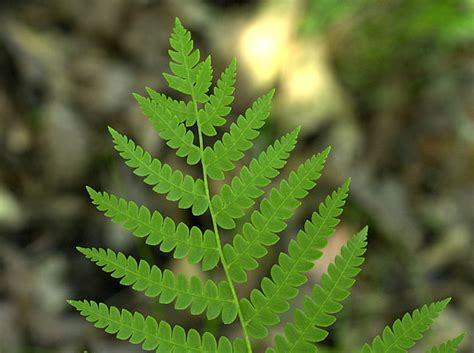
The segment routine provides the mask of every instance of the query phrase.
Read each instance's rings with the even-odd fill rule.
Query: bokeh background
[[[267,0],[190,0],[174,1],[81,0],[19,1],[0,2],[0,353],[12,353],[141,352],[140,348],[120,342],[90,326],[65,303],[67,298],[89,298],[154,315],[190,327],[233,336],[239,333],[235,326],[228,327],[158,305],[109,277],[75,251],[75,245],[109,247],[153,261],[163,267],[204,276],[198,268],[150,249],[119,227],[112,224],[91,206],[84,188],[85,184],[143,203],[179,220],[207,227],[207,217],[198,220],[147,188],[115,155],[106,127],[110,125],[127,134],[158,157],[191,173],[197,173],[166,148],[135,104],[130,92],[144,92],[145,85],[172,95],[160,73],[168,70],[168,38],[176,15],[193,33],[196,45],[206,54],[212,53],[215,72],[220,72],[234,56],[238,58],[238,80],[231,121],[271,86],[277,88],[272,115],[250,156],[296,125],[302,125],[301,141],[286,170],[328,145],[334,147],[319,187],[312,193],[282,235],[282,240],[240,291],[244,296],[258,281],[324,196],[352,175],[352,191],[342,222],[310,277],[316,281],[344,242],[365,223],[370,225],[370,244],[364,269],[324,347],[329,352],[350,353],[407,310],[452,295],[452,303],[414,352],[423,352],[426,347],[463,332],[468,334],[460,352],[467,353],[474,350],[474,248],[474,0]]]

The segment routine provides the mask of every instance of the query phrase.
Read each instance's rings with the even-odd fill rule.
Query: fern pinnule
[[[427,353],[456,353],[458,349],[464,338],[464,334],[458,336],[453,339],[446,341],[446,342],[434,347],[426,352]]]
[[[129,286],[138,291],[143,292],[146,296],[154,298],[159,297],[158,301],[162,304],[168,304],[175,301],[175,308],[179,310],[190,309],[190,313],[194,315],[201,315],[205,310],[207,319],[212,320],[222,314],[222,320],[226,325],[235,321],[237,314],[237,307],[232,297],[228,281],[215,282],[211,280],[203,281],[195,276],[189,278],[181,273],[175,274],[169,270],[162,270],[158,267],[143,260],[137,261],[134,257],[115,252],[110,249],[96,248],[78,248],[79,251],[113,277],[119,279],[121,284]]]
[[[174,258],[180,259],[186,257],[191,264],[202,262],[202,269],[206,271],[213,269],[219,263],[219,254],[218,247],[215,236],[212,231],[207,230],[203,233],[199,228],[194,226],[190,228],[184,223],[176,224],[170,217],[164,217],[157,211],[150,212],[150,210],[144,206],[138,206],[135,202],[126,200],[105,192],[98,192],[88,186],[87,189],[94,205],[115,223],[120,224],[126,229],[132,231],[133,235],[139,238],[145,238],[145,244],[153,246],[159,246],[160,250],[166,253],[173,252]]]
[[[419,340],[423,337],[423,333],[430,327],[433,322],[444,309],[451,299],[447,299],[433,303],[429,305],[424,305],[422,308],[414,310],[411,314],[406,312],[402,319],[397,319],[391,327],[385,327],[382,336],[376,336],[370,344],[365,344],[359,353],[378,353],[405,352],[409,349]]]
[[[193,215],[202,215],[208,208],[208,203],[205,191],[204,183],[202,179],[195,179],[189,175],[185,175],[179,170],[174,170],[167,164],[163,163],[159,160],[154,158],[140,146],[126,136],[109,127],[110,134],[112,135],[115,147],[128,166],[134,169],[134,174],[145,178],[144,182],[149,185],[153,186],[153,190],[160,194],[165,194],[168,200],[178,202],[178,207],[183,209],[192,208]]]
[[[214,136],[218,133],[215,128],[221,126],[225,125],[226,121],[225,117],[230,114],[231,110],[230,104],[233,102],[234,98],[233,94],[234,92],[234,87],[236,76],[236,59],[234,58],[226,69],[222,73],[215,86],[212,95],[209,96],[209,100],[205,103],[204,108],[199,113],[199,117],[202,133],[208,136]]]
[[[246,282],[250,271],[257,269],[260,261],[278,241],[289,220],[317,183],[329,153],[330,147],[305,161],[269,191],[265,190],[285,166],[296,144],[299,128],[287,133],[254,158],[214,195],[210,186],[211,180],[223,180],[254,143],[269,116],[274,90],[257,99],[212,145],[206,145],[205,136],[216,136],[231,110],[236,76],[236,59],[232,60],[211,90],[213,71],[211,57],[201,60],[200,50],[195,48],[190,34],[177,18],[170,40],[170,73],[163,74],[170,88],[185,96],[180,101],[147,88],[148,96],[134,95],[141,109],[165,143],[190,165],[200,164],[203,176],[198,179],[155,158],[130,138],[110,128],[115,148],[128,166],[159,194],[194,216],[209,216],[208,229],[176,222],[170,217],[118,196],[87,187],[92,203],[106,216],[145,242],[178,260],[185,259],[192,264],[200,264],[203,271],[221,270],[221,275],[215,277],[206,272],[203,279],[156,266],[144,260],[108,249],[91,247],[77,247],[83,255],[120,282],[164,305],[173,304],[175,309],[188,311],[192,315],[204,315],[207,320],[219,319],[225,325],[233,324],[240,327],[241,338],[216,337],[208,332],[200,333],[144,315],[93,301],[69,301],[89,322],[122,340],[141,345],[144,350],[162,353],[254,353],[254,341],[270,336],[269,329],[279,323],[282,315],[290,309],[290,301],[299,294],[299,288],[308,281],[308,275],[339,222],[348,194],[350,179],[326,197],[293,239],[289,240],[287,251],[280,253],[277,262],[247,298],[239,298],[237,284]],[[294,320],[286,324],[282,333],[276,335],[273,347],[267,347],[266,353],[316,353],[319,348],[316,344],[324,340],[360,270],[367,244],[367,227],[343,245],[340,253],[311,292],[304,297],[303,306],[295,311]],[[405,316],[361,349],[360,353],[404,353],[416,343],[447,304],[445,300],[421,308]],[[428,353],[454,353],[462,340],[461,336],[432,349]],[[236,224],[258,201],[258,205],[234,237],[224,241],[222,231],[236,229]]]
[[[178,325],[172,326],[164,321],[158,322],[150,316],[145,316],[137,312],[132,313],[125,309],[119,309],[114,306],[108,306],[102,303],[84,300],[85,301],[69,301],[69,304],[76,308],[89,322],[93,323],[96,327],[104,329],[107,333],[114,334],[118,339],[127,340],[134,344],[141,344],[143,349],[147,351],[156,350],[157,353],[181,353],[185,352],[206,353],[221,353],[242,352],[242,344],[240,340],[234,341],[233,348],[232,344],[228,338],[222,336],[218,341],[211,333],[207,332],[201,336],[196,330],[192,329],[187,332]]]

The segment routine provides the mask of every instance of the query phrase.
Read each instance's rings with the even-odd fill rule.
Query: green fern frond
[[[311,221],[306,221],[304,230],[299,232],[296,240],[291,240],[288,247],[288,252],[279,254],[278,263],[271,268],[271,278],[265,277],[261,283],[261,289],[255,289],[251,292],[250,299],[242,299],[241,306],[244,318],[244,324],[252,336],[259,339],[265,338],[268,334],[267,327],[278,324],[280,315],[289,309],[289,301],[298,294],[298,288],[307,282],[307,278],[304,274],[308,272],[314,266],[314,262],[322,255],[321,249],[326,246],[328,237],[332,235],[339,221],[338,217],[340,216],[348,194],[350,180],[348,180],[336,191],[326,198],[325,202],[320,204],[319,211],[312,214]]]
[[[259,135],[259,130],[264,124],[270,112],[271,106],[271,101],[274,94],[274,90],[271,91],[258,99],[253,104],[245,113],[244,116],[239,116],[236,123],[232,123],[230,127],[230,131],[225,133],[221,140],[217,141],[212,147],[207,147],[204,151],[204,161],[209,178],[220,180],[224,179],[224,172],[235,169],[235,162],[241,159],[244,155],[243,153],[253,146],[251,141]]]
[[[330,150],[328,147],[327,149],[302,163],[295,172],[291,172],[288,179],[282,181],[278,188],[273,188],[269,196],[260,202],[260,209],[253,212],[248,223],[244,224],[242,228],[242,234],[237,234],[234,238],[232,245],[226,244],[223,249],[224,258],[229,269],[229,274],[234,281],[241,283],[247,281],[247,271],[253,270],[258,267],[258,260],[267,254],[267,247],[275,244],[280,238],[276,235],[287,227],[286,221],[293,215],[296,208],[301,204],[300,200],[307,196],[309,191],[315,186]]]
[[[406,313],[401,320],[397,318],[392,327],[385,327],[382,336],[378,336],[374,338],[371,344],[365,344],[360,353],[405,353],[419,340],[423,337],[423,334],[444,309],[451,299],[449,298],[442,301],[436,302],[429,305],[425,305],[420,309],[416,309],[412,314]]]
[[[221,75],[217,82],[212,94],[209,98],[209,101],[205,103],[204,108],[199,113],[201,129],[206,136],[215,136],[217,133],[215,127],[222,126],[227,122],[225,118],[231,111],[230,105],[234,99],[233,92],[234,94],[234,87],[236,76],[236,59],[233,59],[229,65]]]
[[[189,310],[192,315],[206,315],[207,319],[218,319],[225,324],[238,323],[243,339],[216,338],[208,332],[203,334],[135,313],[92,301],[69,301],[90,322],[121,339],[158,353],[254,353],[253,340],[269,336],[269,328],[279,323],[281,315],[290,309],[289,303],[299,292],[299,288],[308,281],[307,275],[322,252],[339,221],[348,193],[350,179],[324,200],[289,245],[287,251],[280,254],[268,277],[263,278],[260,288],[251,290],[249,298],[239,298],[236,284],[245,282],[249,271],[256,269],[270,247],[279,241],[279,236],[302,201],[316,185],[329,153],[329,148],[302,163],[264,197],[237,235],[225,242],[220,235],[221,231],[236,228],[236,224],[264,193],[266,188],[278,175],[295,147],[299,128],[283,136],[238,171],[229,184],[223,183],[218,194],[213,194],[212,180],[225,180],[225,172],[235,170],[237,163],[253,145],[270,112],[273,90],[255,101],[212,146],[206,144],[205,136],[217,136],[217,127],[224,126],[233,102],[237,60],[233,59],[212,88],[213,72],[210,55],[202,62],[199,49],[195,49],[190,33],[177,18],[170,40],[170,73],[163,74],[169,87],[185,95],[184,100],[176,100],[147,87],[148,96],[134,95],[139,105],[165,143],[190,165],[199,164],[202,170],[202,178],[194,178],[155,158],[132,140],[110,128],[115,147],[128,166],[159,194],[196,216],[206,214],[212,227],[206,230],[180,223],[128,200],[87,187],[93,204],[115,223],[119,224],[149,245],[178,259],[186,259],[192,264],[200,264],[205,272],[219,267],[222,272],[205,280],[159,267],[109,249],[78,247],[79,251],[121,283],[154,298],[160,304],[173,304],[177,310]],[[276,336],[274,347],[268,348],[265,353],[315,353],[320,350],[315,344],[325,339],[331,326],[360,270],[367,244],[367,227],[347,243],[310,294],[305,296],[302,308],[295,311],[294,321],[285,325],[284,332]],[[383,330],[383,334],[361,348],[360,353],[406,353],[422,336],[450,300],[444,300],[414,311]],[[462,340],[461,336],[436,347],[426,353],[454,353]]]
[[[193,50],[193,41],[191,38],[191,33],[183,27],[179,19],[176,18],[173,33],[171,34],[170,41],[171,48],[168,52],[172,60],[170,62],[170,67],[172,74],[163,73],[163,75],[170,87],[182,93],[189,95],[193,94],[195,85],[197,80],[198,74],[203,75],[203,65],[198,65],[200,58],[200,53],[199,49]]]
[[[169,217],[164,218],[159,212],[155,211],[152,213],[144,206],[138,207],[136,203],[109,194],[105,192],[98,192],[87,186],[87,190],[92,200],[94,205],[115,223],[121,224],[126,229],[132,231],[133,235],[139,238],[146,238],[145,243],[153,246],[158,245],[161,251],[166,253],[173,252],[173,258],[180,259],[186,257],[191,264],[202,262],[202,266],[203,270],[207,271],[214,268],[217,264],[219,260],[219,254],[218,247],[214,233],[208,229],[204,233],[197,227],[189,228],[186,224],[182,223],[177,224]]]
[[[69,301],[69,304],[76,308],[89,322],[122,340],[127,340],[134,344],[141,344],[142,348],[147,351],[156,350],[157,353],[182,353],[186,352],[205,353],[244,353],[242,345],[239,341],[233,345],[227,337],[222,337],[217,341],[213,335],[207,332],[201,336],[196,330],[192,329],[187,332],[181,327],[177,325],[173,327],[164,321],[157,322],[155,319],[149,316],[144,316],[137,312],[132,313],[125,309],[119,309],[114,306],[108,306],[102,303],[84,300],[85,301]]]
[[[269,348],[265,353],[297,353],[301,352],[314,353],[319,351],[313,343],[323,341],[328,333],[326,329],[336,321],[334,314],[342,310],[342,303],[350,294],[349,289],[354,285],[356,276],[360,271],[360,267],[364,261],[363,256],[366,250],[367,242],[367,227],[358,233],[342,248],[340,253],[329,267],[327,273],[323,274],[320,284],[314,286],[311,295],[305,296],[303,309],[297,309],[294,316],[294,322],[285,324],[284,334],[275,336],[275,348]]]
[[[237,306],[233,299],[228,281],[215,282],[211,280],[203,281],[194,275],[190,278],[181,273],[176,275],[170,270],[163,270],[143,260],[138,261],[131,256],[126,256],[122,253],[116,253],[110,249],[82,248],[76,248],[89,259],[94,262],[106,272],[110,273],[112,277],[120,279],[120,283],[142,292],[149,297],[159,297],[160,304],[168,304],[175,301],[175,309],[182,310],[189,308],[192,315],[198,315],[206,311],[206,316],[210,321],[222,314],[222,321],[226,324],[232,323],[237,318]]]
[[[220,194],[216,195],[212,198],[212,204],[217,224],[224,229],[233,229],[236,225],[234,220],[240,218],[245,214],[245,210],[254,205],[256,199],[262,196],[264,188],[279,174],[279,170],[284,167],[291,151],[294,149],[299,131],[298,128],[278,139],[273,145],[271,145],[256,158],[252,159],[249,165],[242,168],[239,175],[234,177],[229,185],[225,184],[220,190]]]
[[[434,347],[425,353],[456,353],[460,344],[461,344],[464,338],[464,334],[463,334],[451,340],[449,340],[442,344]]]
[[[178,207],[183,209],[192,208],[193,215],[202,215],[208,208],[208,203],[203,180],[199,179],[196,180],[188,175],[184,175],[180,170],[174,170],[168,165],[154,158],[140,146],[126,136],[119,133],[110,127],[109,130],[115,144],[115,148],[125,160],[127,165],[134,169],[134,174],[145,178],[144,182],[149,185],[153,186],[153,190],[160,194],[166,194],[166,198],[171,201],[178,201]]]
[[[194,145],[194,135],[191,131],[187,130],[185,126],[175,114],[164,105],[159,103],[160,101],[156,99],[152,99],[144,97],[138,94],[133,94],[140,107],[144,115],[148,117],[159,134],[159,135],[166,143],[170,148],[175,149],[178,156],[187,158],[187,163],[191,165],[197,164],[201,159],[201,152],[198,146]],[[152,92],[149,88],[149,93]]]

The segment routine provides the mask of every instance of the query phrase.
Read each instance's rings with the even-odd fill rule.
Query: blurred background
[[[243,296],[266,274],[278,254],[327,193],[352,176],[351,195],[341,222],[324,255],[310,275],[314,283],[349,237],[365,224],[370,226],[369,248],[363,270],[324,346],[325,352],[351,353],[406,311],[451,295],[452,303],[413,352],[424,352],[425,348],[466,331],[467,336],[460,352],[473,352],[474,292],[474,0],[239,0],[128,1],[124,0],[0,1],[0,353],[140,352],[140,348],[121,342],[92,327],[66,304],[66,298],[86,298],[155,315],[173,322],[232,337],[240,333],[235,327],[174,311],[172,306],[161,306],[120,284],[74,251],[76,245],[110,247],[154,262],[162,267],[203,276],[199,268],[151,250],[100,214],[89,202],[84,186],[89,185],[150,206],[177,220],[207,227],[207,217],[198,220],[147,188],[115,154],[107,130],[108,124],[130,136],[160,159],[197,174],[163,144],[133,100],[131,92],[143,93],[145,85],[172,95],[160,73],[168,70],[168,39],[176,15],[181,18],[203,53],[213,55],[214,73],[220,73],[235,55],[239,60],[237,86],[231,121],[271,86],[278,88],[271,117],[249,158],[294,126],[302,125],[301,141],[284,172],[327,145],[334,147],[319,187],[307,198],[272,252],[239,290]],[[262,342],[262,349],[270,344],[272,339]]]

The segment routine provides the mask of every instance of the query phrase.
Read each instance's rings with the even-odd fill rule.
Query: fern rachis
[[[284,135],[255,158],[215,195],[210,195],[210,180],[223,180],[226,172],[236,169],[236,164],[253,145],[270,112],[273,90],[260,98],[211,146],[205,146],[204,136],[215,136],[231,110],[236,72],[236,60],[225,69],[210,94],[213,72],[210,56],[201,61],[199,49],[194,49],[190,33],[177,18],[170,42],[171,72],[163,75],[171,88],[189,97],[188,101],[174,100],[147,87],[148,98],[135,93],[136,100],[163,140],[191,165],[201,164],[202,178],[194,178],[153,157],[131,139],[110,128],[115,147],[128,166],[159,194],[196,216],[207,214],[213,226],[209,229],[192,227],[120,197],[86,188],[94,205],[114,222],[119,224],[150,246],[156,246],[163,252],[201,266],[204,272],[220,267],[226,276],[220,282],[174,272],[110,249],[77,247],[81,253],[123,284],[158,300],[162,304],[174,304],[175,310],[188,310],[192,316],[205,314],[208,320],[219,318],[225,324],[237,323],[241,328],[242,337],[231,340],[226,337],[215,338],[209,331],[201,334],[194,329],[188,331],[142,314],[87,300],[70,302],[88,321],[121,339],[157,352],[253,353],[252,342],[268,337],[270,327],[279,323],[281,314],[289,310],[289,301],[297,295],[300,287],[308,281],[307,274],[319,257],[338,223],[348,194],[350,179],[325,199],[289,244],[287,251],[280,254],[268,277],[263,278],[259,289],[252,290],[248,298],[237,297],[236,284],[247,281],[247,273],[259,267],[258,262],[279,239],[279,234],[318,180],[329,152],[329,148],[307,160],[268,193],[264,190],[283,168],[296,144],[299,128]],[[273,346],[267,348],[266,353],[283,353],[318,352],[317,344],[324,340],[352,286],[363,262],[367,244],[367,227],[348,241],[322,278],[304,298],[302,307],[295,310],[293,321],[286,323],[283,331],[276,335]],[[359,353],[404,353],[416,343],[447,304],[446,299],[418,309],[383,330],[383,334],[361,348]],[[227,245],[222,245],[220,231],[236,229],[236,222],[263,196],[264,196],[241,229]],[[429,353],[451,353],[456,351],[464,336],[460,336],[431,349]],[[197,126],[197,137],[188,127]]]

